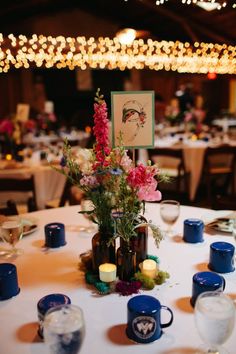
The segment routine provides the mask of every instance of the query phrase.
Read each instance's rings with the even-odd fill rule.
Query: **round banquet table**
[[[25,216],[38,218],[38,229],[34,232],[23,237],[18,246],[24,249],[24,253],[16,258],[9,260],[17,266],[19,283],[21,290],[16,297],[0,302],[0,354],[37,354],[48,353],[45,344],[37,335],[37,303],[40,298],[51,293],[62,293],[68,295],[71,299],[72,303],[78,305],[83,309],[86,323],[86,333],[84,342],[80,354],[98,353],[121,354],[136,354],[140,353],[157,354],[193,354],[201,342],[195,326],[193,310],[189,302],[191,294],[193,274],[199,271],[208,270],[209,246],[213,241],[224,240],[234,244],[233,236],[214,233],[204,233],[205,242],[199,244],[189,244],[182,241],[183,220],[190,217],[200,218],[209,213],[209,209],[181,206],[180,216],[174,227],[176,235],[162,241],[159,250],[155,245],[150,231],[148,242],[148,253],[160,257],[160,269],[170,272],[170,279],[165,283],[149,291],[140,290],[140,294],[145,294],[157,297],[162,304],[170,307],[174,313],[174,322],[170,327],[165,329],[161,338],[151,344],[137,344],[129,340],[125,334],[127,318],[127,303],[131,296],[121,296],[116,293],[103,296],[98,295],[90,286],[86,285],[83,273],[78,270],[79,254],[91,249],[91,240],[93,233],[81,232],[79,228],[89,222],[82,215],[78,214],[79,206],[71,206],[62,208],[38,211]],[[66,246],[52,250],[44,250],[44,225],[51,222],[63,222],[66,227]],[[159,214],[159,203],[147,203],[146,208],[146,218],[163,227]],[[236,272],[224,275],[226,282],[225,292],[236,300]],[[224,345],[231,354],[235,354],[236,330],[236,325],[233,333]],[[168,321],[163,311],[163,323]],[[2,257],[0,262],[7,262]]]

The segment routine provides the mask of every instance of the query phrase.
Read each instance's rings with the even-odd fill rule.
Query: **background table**
[[[173,137],[166,137],[162,139],[158,138],[155,139],[155,148],[177,148],[183,149],[183,152],[186,169],[190,173],[189,188],[189,200],[194,201],[201,178],[204,160],[205,150],[206,152],[207,147],[214,147],[222,145],[224,141],[215,142],[211,140],[207,142],[206,141],[198,140],[193,141],[189,139],[184,139],[181,142],[179,139],[181,135],[176,135]],[[139,154],[138,158],[140,162],[146,163],[148,158],[147,150],[141,148],[138,153]],[[227,140],[227,143],[232,146],[236,145],[236,140]],[[161,157],[160,159],[159,157],[158,164],[161,170],[162,164]],[[166,164],[166,157],[164,162]]]
[[[8,169],[4,169],[0,170],[0,184],[1,182],[1,178],[12,178],[21,179],[28,178],[33,175],[34,176],[36,197],[37,207],[39,209],[44,209],[47,202],[56,198],[60,198],[63,190],[66,179],[65,176],[52,169],[47,163],[46,165],[38,164],[27,167],[21,166],[20,168]],[[1,202],[3,202],[10,199],[14,199],[15,201],[24,202],[28,199],[28,193],[22,192],[0,192]]]
[[[41,211],[28,214],[38,218],[39,227],[37,231],[25,237],[19,242],[19,246],[24,249],[24,254],[13,260],[17,267],[21,292],[14,298],[0,302],[0,354],[38,354],[47,353],[46,347],[37,334],[37,303],[40,298],[51,293],[63,293],[68,295],[74,304],[81,306],[84,312],[86,327],[86,334],[84,344],[81,350],[81,354],[97,353],[122,354],[137,354],[141,353],[156,354],[194,354],[196,348],[201,342],[194,323],[193,310],[189,303],[192,285],[192,277],[194,273],[206,270],[209,256],[209,244],[215,241],[224,240],[233,243],[233,237],[217,234],[204,234],[205,242],[201,244],[187,244],[182,241],[183,220],[188,217],[200,218],[210,211],[206,209],[181,206],[181,212],[180,217],[175,226],[178,235],[173,238],[162,241],[160,248],[156,249],[151,235],[148,243],[149,253],[160,257],[160,268],[170,273],[170,278],[166,283],[156,287],[150,291],[141,291],[140,294],[147,294],[158,298],[161,303],[170,307],[174,313],[174,321],[171,327],[164,329],[164,333],[160,339],[150,344],[135,344],[126,338],[125,331],[127,316],[127,303],[131,296],[120,296],[115,293],[110,295],[102,296],[97,295],[91,287],[85,284],[84,275],[78,269],[79,254],[91,248],[91,239],[92,235],[78,231],[78,226],[88,223],[83,216],[78,214],[79,206],[61,208]],[[65,222],[67,245],[58,249],[45,251],[43,247],[44,243],[44,224],[57,221]],[[225,275],[226,283],[225,293],[236,299],[236,272]],[[159,216],[159,204],[147,204],[146,217],[163,226]],[[235,354],[236,326],[233,333],[225,345],[230,354]],[[1,258],[0,262],[5,262]]]

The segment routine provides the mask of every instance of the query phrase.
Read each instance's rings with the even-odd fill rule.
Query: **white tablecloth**
[[[12,178],[21,179],[30,177],[32,175],[34,176],[35,184],[36,195],[37,209],[44,209],[47,201],[57,198],[60,198],[64,187],[65,181],[65,176],[62,175],[54,170],[49,166],[45,166],[38,164],[30,167],[7,169],[0,170],[0,184],[1,182],[1,178]],[[17,201],[23,201],[27,200],[28,194],[26,193],[4,192],[0,192],[0,197],[2,202],[12,198]]]
[[[81,350],[81,354],[105,353],[114,354],[144,354],[194,354],[196,348],[201,342],[195,326],[193,310],[189,303],[191,292],[193,274],[199,271],[208,270],[209,246],[213,241],[224,240],[233,243],[233,237],[217,234],[204,234],[205,242],[201,244],[187,244],[182,241],[183,220],[188,217],[200,218],[210,211],[204,209],[182,206],[180,217],[175,226],[178,236],[162,241],[160,248],[156,249],[152,237],[149,237],[148,253],[160,256],[160,268],[170,273],[170,278],[166,283],[156,287],[150,291],[141,291],[140,294],[147,294],[156,297],[162,304],[170,307],[174,313],[174,321],[171,327],[164,329],[164,333],[161,338],[150,344],[136,344],[128,340],[125,334],[125,330],[127,318],[127,303],[131,296],[120,296],[116,293],[104,296],[99,296],[94,293],[92,288],[85,284],[83,273],[78,271],[78,258],[79,254],[91,248],[91,234],[79,232],[75,227],[87,222],[78,212],[78,206],[54,209],[32,213],[39,221],[39,229],[30,235],[26,236],[19,242],[19,246],[24,249],[24,254],[11,261],[17,265],[19,282],[21,292],[14,298],[0,302],[0,354],[37,354],[48,353],[44,344],[37,335],[37,303],[40,298],[51,293],[65,293],[71,298],[73,304],[79,305],[83,309],[86,323],[86,334],[84,344]],[[46,252],[43,248],[44,242],[44,224],[56,221],[64,222],[66,226],[66,233],[67,245],[59,249]],[[225,292],[236,299],[236,272],[225,275],[226,283]],[[158,204],[147,204],[147,218],[161,225]],[[236,326],[232,335],[225,344],[230,354],[235,354]]]

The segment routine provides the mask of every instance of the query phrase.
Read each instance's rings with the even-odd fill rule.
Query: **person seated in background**
[[[193,114],[195,118],[198,123],[203,123],[206,117],[206,110],[203,109],[204,101],[203,97],[200,94],[195,97],[195,98],[193,110]]]
[[[184,119],[185,123],[188,127],[188,130],[194,132],[198,134],[202,131],[203,125],[203,120],[204,122],[206,116],[206,112],[203,108],[203,105],[204,101],[202,95],[198,94],[195,98],[193,107],[184,113]]]
[[[179,101],[178,98],[174,97],[170,100],[170,101],[169,105],[166,106],[165,113],[165,117],[166,121],[172,125],[178,124],[182,121],[183,115],[180,109]]]

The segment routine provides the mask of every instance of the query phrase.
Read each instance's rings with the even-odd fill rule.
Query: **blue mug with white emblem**
[[[154,297],[147,295],[139,295],[134,297],[129,300],[127,305],[128,311],[128,318],[126,332],[128,338],[136,342],[141,343],[149,343],[154,341],[160,338],[163,332],[162,329],[168,327],[172,324],[173,320],[173,313],[169,307],[160,304],[160,302]],[[161,323],[161,310],[167,310],[170,314],[170,318],[169,322],[165,323]]]
[[[57,306],[71,304],[71,302],[70,298],[66,295],[58,293],[54,293],[56,294],[50,294],[45,296],[39,300],[37,304],[38,320],[39,322],[38,333],[41,338],[44,338],[43,331],[43,327],[44,319],[45,315],[48,310]]]

